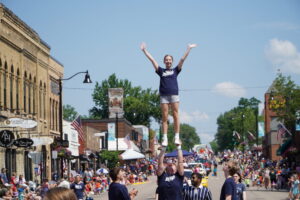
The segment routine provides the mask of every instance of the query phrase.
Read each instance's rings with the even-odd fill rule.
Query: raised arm
[[[180,175],[183,176],[184,174],[183,158],[183,154],[181,149],[181,145],[179,145],[177,146],[178,152],[178,161],[177,170]]]
[[[146,44],[143,42],[140,46],[141,49],[149,60],[150,60],[154,67],[157,72],[158,66],[158,64],[152,56],[146,49]]]
[[[165,167],[163,161],[164,161],[164,157],[166,149],[166,147],[162,147],[160,153],[158,157],[158,167],[157,174],[158,176],[163,175],[161,174],[165,171]]]
[[[197,46],[196,44],[188,44],[187,50],[186,51],[183,56],[180,60],[177,66],[178,66],[178,67],[180,71],[182,67],[185,60],[189,54],[191,49]]]

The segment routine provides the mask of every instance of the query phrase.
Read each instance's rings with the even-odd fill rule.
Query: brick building
[[[118,119],[117,128],[116,125],[116,119],[103,119],[99,120],[95,119],[82,119],[81,124],[82,122],[82,128],[85,134],[85,140],[84,144],[80,144],[79,151],[81,155],[89,156],[92,153],[97,155],[101,150],[107,150],[114,151],[118,148],[119,151],[125,151],[128,147],[124,139],[127,135],[130,139],[131,147],[139,152],[142,145],[143,135],[135,129],[129,121],[124,118]],[[116,135],[116,130],[118,130]],[[112,129],[109,127],[112,126]]]
[[[274,89],[273,83],[265,94],[265,104],[264,108],[265,126],[265,137],[263,141],[263,152],[266,157],[272,160],[279,160],[283,158],[287,158],[294,162],[300,162],[300,130],[296,131],[294,135],[285,134],[284,138],[278,135],[278,126],[280,122],[276,113],[271,110],[270,105],[271,107],[270,101],[272,92]]]
[[[281,157],[277,155],[277,151],[280,146],[282,140],[278,140],[277,136],[277,132],[278,128],[277,127],[279,122],[276,113],[271,110],[269,104],[270,95],[272,90],[272,85],[265,94],[264,96],[265,100],[264,110],[265,124],[265,137],[263,141],[263,152],[266,157],[273,160],[279,160]]]

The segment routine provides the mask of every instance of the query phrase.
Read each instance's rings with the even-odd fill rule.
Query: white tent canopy
[[[129,149],[127,150],[119,156],[123,157],[122,158],[122,160],[126,160],[141,159],[146,157],[142,154],[133,150],[134,149]]]

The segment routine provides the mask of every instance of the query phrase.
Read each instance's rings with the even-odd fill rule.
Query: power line
[[[224,88],[220,89],[216,88],[203,88],[187,89],[181,89],[178,91],[186,92],[190,92],[197,91],[201,92],[202,91],[211,91],[228,90],[234,90],[251,89],[266,89],[270,86],[249,86],[245,87],[240,87]],[[94,90],[94,88],[83,88],[67,87],[63,87],[63,89],[72,90],[84,90],[88,91],[89,90]],[[156,90],[150,90],[153,91],[158,91]]]

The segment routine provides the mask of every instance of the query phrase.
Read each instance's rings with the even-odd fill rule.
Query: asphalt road
[[[263,189],[255,187],[250,187],[247,191],[247,200],[283,200],[287,199],[288,195],[288,191],[267,191]],[[129,192],[131,188],[135,188],[139,190],[136,200],[151,200],[155,199],[155,191],[157,186],[156,183],[156,176],[149,177],[150,181],[148,182],[143,184],[133,185],[128,186],[128,188]],[[216,200],[220,198],[220,194],[221,188],[225,180],[223,172],[221,170],[221,166],[219,166],[218,171],[219,173],[217,177],[209,175],[208,187],[211,191],[212,193],[213,199],[217,199]],[[95,196],[94,197],[95,200],[108,200],[108,196],[107,192],[104,192],[103,194]]]

